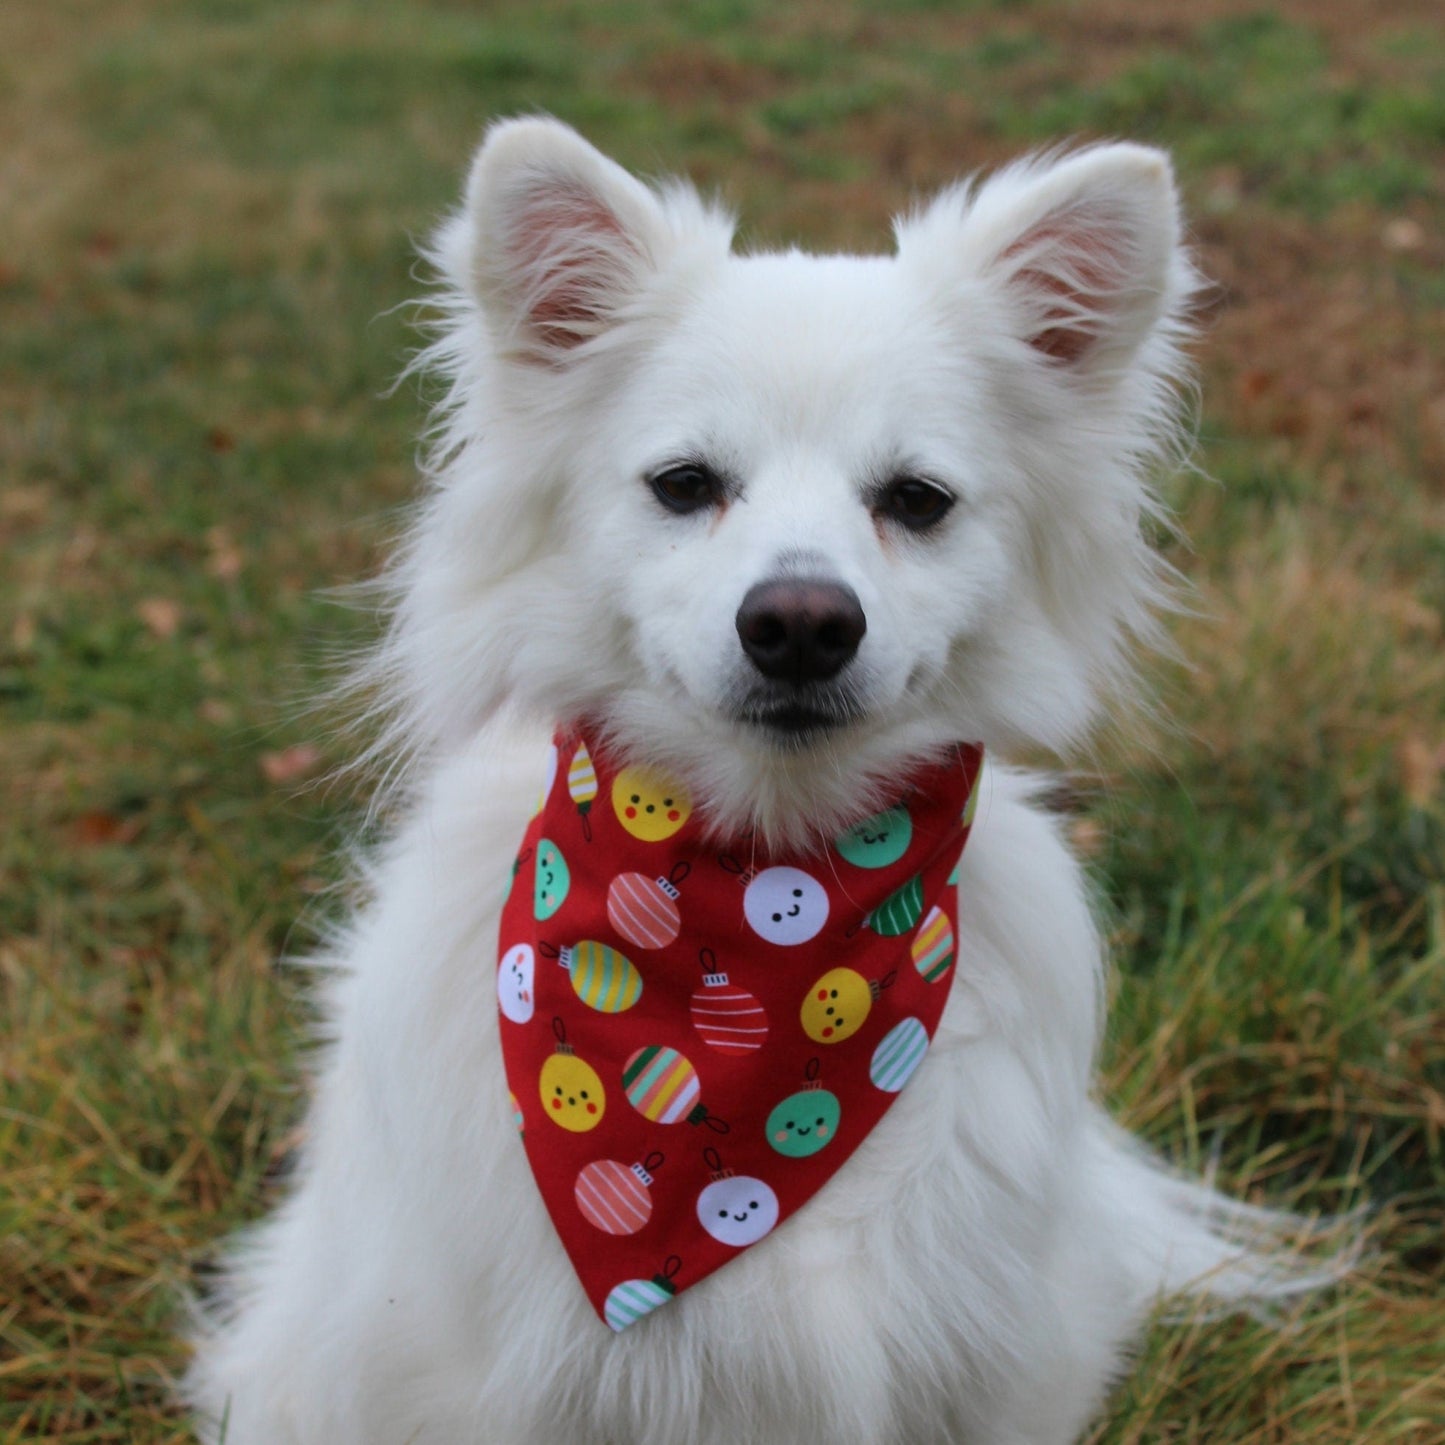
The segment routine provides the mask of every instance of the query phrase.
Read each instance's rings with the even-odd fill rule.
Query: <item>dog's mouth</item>
[[[844,693],[829,693],[821,695],[755,696],[746,699],[735,715],[739,721],[763,734],[772,742],[786,747],[797,748],[860,721],[865,714],[855,699]]]

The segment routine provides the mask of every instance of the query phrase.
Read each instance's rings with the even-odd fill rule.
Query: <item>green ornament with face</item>
[[[534,879],[534,913],[537,920],[547,920],[557,913],[566,899],[570,886],[570,871],[560,851],[554,843],[544,837],[538,841]]]
[[[834,844],[845,860],[861,868],[874,869],[886,867],[898,861],[907,851],[911,841],[912,829],[910,816],[904,807],[897,806],[874,815],[854,825],[838,836]]]
[[[776,1106],[769,1115],[765,1127],[768,1143],[779,1154],[792,1158],[805,1158],[816,1154],[829,1144],[837,1134],[841,1116],[841,1106],[836,1096],[830,1091],[818,1088],[806,1088],[791,1095]]]

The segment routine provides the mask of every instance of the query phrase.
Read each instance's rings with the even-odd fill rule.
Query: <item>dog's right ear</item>
[[[559,121],[539,117],[502,121],[489,128],[472,166],[465,209],[471,232],[470,286],[489,321],[497,347],[517,360],[553,367],[565,365],[577,350],[619,321],[667,255],[674,233],[657,195]]]

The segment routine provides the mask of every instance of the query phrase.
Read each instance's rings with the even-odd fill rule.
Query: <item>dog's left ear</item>
[[[555,367],[566,363],[572,353],[620,319],[668,254],[674,233],[657,195],[562,123],[542,116],[504,121],[491,127],[473,163],[466,199],[466,218],[471,228],[470,289],[487,316],[499,346],[514,358]]]
[[[1079,377],[1106,374],[1125,368],[1157,325],[1177,309],[1189,291],[1191,274],[1181,251],[1178,203],[1168,158],[1160,151],[1132,144],[1111,144],[1084,150],[1057,160],[1031,160],[998,173],[976,190],[959,186],[943,193],[922,214],[897,225],[900,260],[910,261],[921,253],[959,279],[981,285],[1004,303],[1008,328],[1045,363]]]

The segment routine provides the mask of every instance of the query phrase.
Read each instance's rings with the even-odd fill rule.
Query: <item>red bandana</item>
[[[873,1128],[921,1063],[946,1002],[956,957],[950,881],[971,824],[982,750],[960,745],[952,762],[917,775],[894,805],[858,823],[794,867],[744,837],[730,847],[705,842],[686,789],[645,768],[621,768],[575,731],[555,738],[540,810],[527,829],[500,929],[498,984],[503,1054],[514,1114],[544,1201],[590,1301],[608,1325],[619,1331],[762,1239],[826,1183]]]

